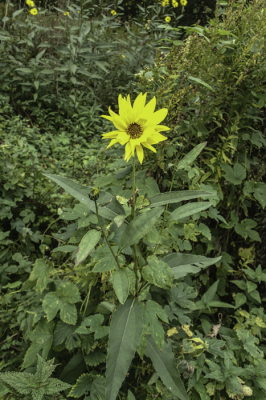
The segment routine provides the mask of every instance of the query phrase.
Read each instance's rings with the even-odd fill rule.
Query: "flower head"
[[[187,0],[180,0],[180,4],[183,6],[186,6],[187,4]]]
[[[69,15],[69,12],[68,11],[63,14],[67,16]]]
[[[172,0],[172,6],[175,8],[179,7],[178,6],[178,2],[176,0]]]
[[[158,123],[164,120],[168,112],[166,108],[154,112],[156,104],[156,100],[155,96],[145,107],[147,93],[144,94],[140,93],[135,100],[132,108],[129,94],[125,99],[120,93],[118,100],[119,106],[119,115],[113,112],[109,106],[109,112],[111,116],[102,115],[102,117],[112,122],[118,130],[103,134],[103,139],[113,139],[107,147],[108,148],[116,143],[120,143],[122,145],[126,144],[125,149],[125,160],[128,162],[130,158],[135,156],[135,148],[140,163],[142,164],[144,156],[142,145],[156,153],[155,149],[152,145],[168,139],[159,133],[161,131],[166,131],[171,129]]]
[[[37,15],[38,13],[38,12],[36,8],[32,8],[30,11],[31,14],[33,15]]]
[[[34,7],[35,6],[33,1],[31,0],[26,0],[26,4],[30,7]]]
[[[171,21],[171,16],[170,18],[169,16],[165,18],[165,20],[167,23]]]
[[[112,10],[111,13],[114,17],[116,14],[117,14],[115,10]]]

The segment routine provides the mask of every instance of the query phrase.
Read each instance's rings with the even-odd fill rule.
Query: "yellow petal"
[[[136,148],[137,155],[139,160],[140,164],[142,164],[144,156],[144,154],[143,149],[141,145],[137,145]]]
[[[147,119],[149,118],[147,117],[153,115],[156,105],[156,98],[154,95],[153,99],[150,100],[147,104],[144,109],[142,117],[143,115],[147,116],[146,120]]]
[[[163,121],[167,115],[168,111],[166,108],[162,108],[164,109],[159,110],[152,114],[152,117],[149,118],[145,125],[145,129],[147,127],[156,125]]]
[[[107,147],[106,149],[117,143],[119,141],[116,139],[115,139],[111,140],[111,141]]]
[[[137,97],[134,102],[133,109],[134,113],[136,117],[143,112],[146,100],[147,93],[143,95],[142,96],[142,91]]]
[[[119,116],[119,115],[112,111],[110,107],[109,108],[109,112],[112,117],[112,121],[116,128],[117,128],[122,131],[128,130],[127,129],[127,125],[123,118]]]
[[[153,128],[157,131],[165,131],[170,130],[172,129],[168,127],[163,125],[157,125]]]
[[[154,143],[159,143],[161,141],[167,140],[168,138],[162,135],[158,132],[154,133],[151,137],[151,139],[152,139]]]
[[[128,142],[125,147],[125,160],[127,161],[131,158],[132,154],[130,142]]]
[[[100,116],[108,120],[112,121],[112,117],[110,116],[102,115]]]
[[[142,145],[147,148],[156,153],[156,149],[149,144],[150,143],[144,142],[143,141]]]
[[[102,133],[103,138],[117,138],[117,137],[120,132],[121,131],[111,131],[111,132],[103,134]]]

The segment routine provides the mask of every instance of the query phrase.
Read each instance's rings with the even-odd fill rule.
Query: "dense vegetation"
[[[186,4],[142,4],[134,18],[126,21],[122,0],[114,3],[79,1],[65,4],[41,2],[39,7],[29,0],[24,5],[7,1],[0,6],[3,24],[0,30],[0,335],[0,400],[34,399],[129,400],[174,399],[187,400],[264,399],[266,394],[266,317],[264,312],[266,272],[266,151],[266,80],[266,24],[264,0],[217,2],[215,16],[205,24],[180,27]],[[121,128],[116,116],[119,112],[127,126],[127,133],[102,135]],[[138,96],[133,108],[124,101],[129,94],[132,106]],[[152,121],[154,130],[147,129],[146,121]],[[131,136],[132,120],[138,129]],[[148,108],[139,112],[150,101]]]

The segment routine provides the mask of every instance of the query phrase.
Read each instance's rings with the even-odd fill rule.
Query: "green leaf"
[[[33,70],[29,68],[17,68],[16,71],[25,72],[23,73],[32,74],[33,72]]]
[[[81,301],[80,295],[77,287],[73,282],[68,282],[62,281],[58,286],[56,292],[50,292],[46,294],[43,300],[43,309],[47,315],[48,322],[55,318],[56,314],[60,309],[60,318],[66,323],[70,324],[75,325],[77,320],[77,310],[74,303]]]
[[[209,258],[204,256],[188,254],[184,254],[179,252],[180,253],[173,253],[166,256],[161,260],[165,262],[173,269],[175,280],[185,276],[189,273],[196,273],[200,271],[200,270],[216,263],[223,257],[221,256],[214,258]]]
[[[13,19],[19,15],[24,11],[24,8],[21,9],[16,11],[12,14],[12,17]]]
[[[80,376],[75,385],[70,392],[68,396],[72,396],[73,397],[78,398],[90,392],[90,397],[88,397],[92,400],[104,400],[105,394],[104,389],[105,391],[105,381],[104,377],[97,375],[96,376],[90,373],[88,375],[88,373]]]
[[[226,387],[230,392],[231,392],[235,394],[242,394],[242,389],[241,384],[237,378],[236,376],[230,376],[225,379]]]
[[[86,318],[82,322],[80,327],[76,329],[75,333],[84,334],[89,334],[93,332],[95,332],[94,337],[95,340],[99,339],[109,334],[109,327],[105,326],[101,326],[104,321],[104,316],[101,314],[96,314]],[[85,328],[88,327],[90,328]]]
[[[129,292],[129,281],[128,276],[126,270],[122,269],[119,269],[114,272],[112,276],[112,281],[114,290],[118,299],[121,304],[124,304],[128,296]]]
[[[244,348],[250,355],[256,359],[256,358],[260,358],[264,357],[264,355],[263,351],[258,348],[259,343],[259,339],[254,336],[251,332],[243,328],[241,328],[236,331],[236,333],[238,337],[243,343]]]
[[[37,353],[42,349],[42,358],[46,359],[50,350],[52,346],[53,341],[53,337],[54,323],[52,322],[48,322],[43,318],[37,325],[35,329],[30,333],[29,337],[32,342],[25,355],[23,364],[23,368],[27,368],[34,363],[37,357]]]
[[[50,174],[43,174],[48,178],[52,180],[62,187],[65,191],[71,195],[95,213],[96,211],[94,201],[90,200],[87,193],[91,192],[91,188],[83,186],[71,180],[64,177],[59,176]],[[99,215],[107,219],[112,220],[117,216],[124,214],[124,209],[117,201],[113,196],[107,193],[100,191],[100,197],[98,201],[99,204],[109,202],[107,206],[99,207],[98,210]]]
[[[152,361],[154,367],[159,376],[166,387],[168,389],[176,396],[181,400],[189,400],[186,390],[183,383],[180,378],[179,374],[175,366],[175,358],[174,354],[171,349],[170,345],[165,343],[162,350],[160,352],[157,346],[150,334],[147,338],[147,345],[146,354]]]
[[[133,394],[130,389],[128,391],[127,400],[136,400],[135,396]]]
[[[59,377],[59,378],[65,382],[70,383],[70,384],[76,381],[80,376],[83,373],[87,370],[83,355],[81,351],[78,351],[70,360],[66,365],[63,370]]]
[[[104,245],[105,246],[99,246],[96,250],[96,254],[94,258],[93,257],[93,262],[97,262],[93,269],[92,272],[103,272],[117,270],[118,266],[115,259],[108,246]],[[124,265],[125,261],[125,257],[123,255],[119,255],[118,260],[120,264],[120,266]],[[118,246],[111,246],[114,253],[115,254],[117,254]]]
[[[156,222],[163,212],[163,208],[156,208],[158,209],[151,210],[139,215],[126,226],[124,233],[120,240],[119,245],[118,252],[120,253],[122,249],[138,243],[140,239],[148,233],[150,229],[154,226]]]
[[[151,334],[160,351],[163,347],[164,343],[164,339],[165,333],[162,324],[158,319],[157,316],[164,322],[168,323],[168,317],[165,311],[159,304],[152,300],[148,300],[145,307],[142,303],[140,309],[142,313],[142,319],[144,322],[143,334],[147,335]],[[144,355],[146,350],[146,339],[145,342],[145,346]]]
[[[35,285],[35,290],[39,291],[42,293],[44,289],[45,289],[48,283],[49,279],[49,266],[48,266],[43,258],[39,259],[36,259],[34,265],[34,266],[29,278],[31,281],[36,280],[37,280],[36,287]]]
[[[235,297],[235,302],[236,308],[238,308],[244,304],[245,304],[247,300],[246,296],[242,293],[237,293]]]
[[[209,85],[205,82],[198,78],[197,78],[190,76],[189,75],[188,79],[196,82],[202,85],[203,85],[209,89],[215,92],[215,90]]]
[[[197,146],[184,156],[182,160],[181,159],[177,166],[177,170],[180,170],[185,168],[189,166],[197,157],[200,153],[205,147],[207,143],[207,141],[197,145]]]
[[[237,163],[236,163],[233,168],[227,164],[222,164],[221,167],[226,173],[224,176],[225,179],[230,182],[234,184],[234,185],[238,185],[242,183],[242,182],[246,177],[246,173],[245,169],[241,164]]]
[[[210,400],[210,398],[206,391],[206,385],[202,385],[204,384],[202,383],[198,381],[199,382],[196,382],[193,386],[194,389],[199,393],[201,400]]]
[[[253,290],[253,291],[249,293],[251,297],[257,301],[257,302],[261,304],[261,300],[259,292],[257,290]]]
[[[74,333],[76,328],[75,326],[67,324],[60,320],[57,324],[54,334],[54,346],[58,346],[64,342],[66,340],[65,345],[68,350],[71,351],[75,348],[79,346],[78,336]]]
[[[204,210],[205,210],[211,206],[212,206],[212,202],[193,202],[179,207],[172,212],[169,218],[170,221],[177,220],[179,220],[195,214]]]
[[[168,289],[173,286],[174,276],[174,274],[171,268],[163,261],[159,259],[156,256],[152,255],[154,256],[149,256],[147,259],[148,265],[144,266],[142,270],[143,275],[144,279],[148,281],[150,283],[162,288],[167,289]]]
[[[172,203],[178,203],[182,201],[185,201],[201,197],[212,197],[216,195],[216,192],[210,192],[202,190],[187,190],[185,191],[175,191],[171,192],[163,193],[160,194],[150,198],[150,203],[149,207],[157,207]]]
[[[142,336],[142,318],[138,303],[132,298],[128,298],[124,305],[120,305],[112,316],[110,327],[110,332],[107,353],[108,354],[106,368],[106,400],[116,400],[120,388],[124,380]]]
[[[64,246],[60,246],[52,250],[51,249],[51,253],[56,252],[72,252],[77,250],[77,246],[69,245],[62,245]]]
[[[78,247],[78,249],[75,256],[75,266],[76,266],[83,262],[89,254],[90,253],[92,249],[94,249],[101,237],[101,232],[94,229],[92,229],[84,235]]]

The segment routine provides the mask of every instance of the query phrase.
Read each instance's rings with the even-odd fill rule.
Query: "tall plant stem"
[[[98,212],[98,207],[97,202],[98,201],[94,200],[96,209],[96,213],[98,221],[99,224],[105,239],[108,245],[111,252],[112,252],[113,256],[114,257],[119,269],[121,268],[119,263],[117,255],[116,256],[109,242],[102,226],[100,220]]]
[[[131,213],[132,217],[132,221],[135,217],[135,153],[133,156],[133,168],[132,187],[132,209]],[[135,294],[137,297],[138,293],[138,276],[137,271],[138,273],[137,257],[137,253],[136,244],[134,244],[133,247],[134,248],[135,262],[134,270],[135,274]]]

